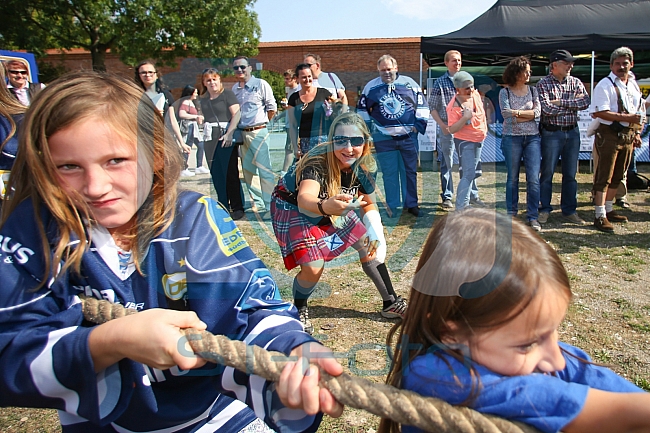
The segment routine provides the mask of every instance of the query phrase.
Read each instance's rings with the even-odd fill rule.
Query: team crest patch
[[[187,291],[187,287],[186,274],[185,272],[178,272],[180,273],[168,274],[163,275],[162,280],[163,289],[166,297],[174,301],[182,299]]]
[[[381,97],[379,102],[380,108],[382,115],[385,119],[391,120],[395,120],[400,118],[404,113],[406,109],[406,104],[400,95],[394,92],[390,92]]]
[[[207,222],[214,233],[217,239],[218,244],[221,250],[226,256],[230,256],[248,247],[248,244],[236,225],[232,224],[232,220],[225,210],[213,200],[204,196],[197,201],[205,205]]]

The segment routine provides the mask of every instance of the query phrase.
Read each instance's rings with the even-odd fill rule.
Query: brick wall
[[[398,62],[400,73],[411,77],[418,83],[420,66],[420,38],[389,38],[384,39],[360,39],[283,42],[262,42],[259,46],[259,54],[250,60],[252,65],[258,62],[263,63],[263,69],[280,73],[301,63],[305,54],[314,53],[321,56],[321,66],[324,71],[336,73],[345,85],[349,103],[354,105],[357,100],[357,93],[370,80],[377,77],[376,63],[378,58],[385,54],[391,54]],[[173,90],[174,96],[178,96],[182,88],[187,84],[198,85],[198,78],[202,70],[210,66],[209,62],[194,58],[186,58],[177,60],[178,66],[174,68],[165,67],[159,68],[167,85]],[[44,60],[55,65],[63,65],[67,70],[88,69],[92,67],[90,54],[79,48],[62,53],[52,50]],[[123,64],[117,55],[106,54],[106,71],[132,78],[134,75],[133,68]],[[229,77],[224,80],[225,84],[235,82]]]

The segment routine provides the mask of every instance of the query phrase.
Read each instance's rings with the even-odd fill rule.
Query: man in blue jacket
[[[418,150],[417,133],[425,133],[429,114],[429,110],[419,85],[409,77],[399,75],[397,61],[391,56],[387,54],[379,58],[377,64],[379,76],[366,84],[358,104],[358,112],[368,124],[372,133],[378,161],[383,177],[386,203],[390,217],[396,217],[398,208],[403,204],[407,211],[417,217],[419,213],[417,190],[417,172]]]

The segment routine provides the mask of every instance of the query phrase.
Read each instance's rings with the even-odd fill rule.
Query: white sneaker
[[[210,170],[206,168],[201,166],[201,167],[196,168],[195,171],[196,174],[206,174],[210,173]]]
[[[191,177],[195,176],[195,173],[191,172],[189,169],[185,169],[180,172],[180,177]]]

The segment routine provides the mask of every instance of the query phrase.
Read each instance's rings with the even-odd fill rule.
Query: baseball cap
[[[553,52],[552,51],[550,58],[550,62],[561,61],[571,62],[575,62],[578,58],[573,57],[569,51],[565,50],[557,50]]]
[[[471,74],[467,72],[463,71],[459,71],[454,75],[452,80],[455,88],[460,89],[469,87],[474,85],[474,80]]]

